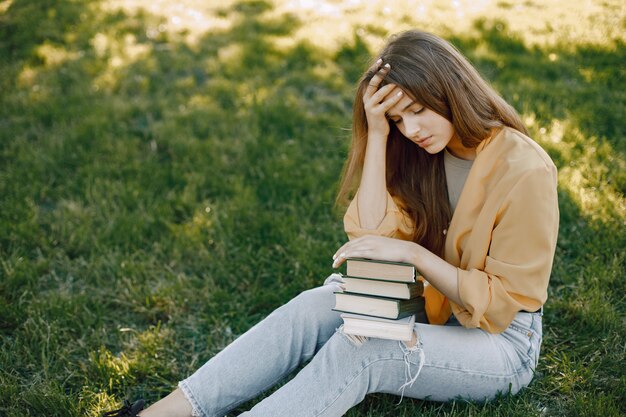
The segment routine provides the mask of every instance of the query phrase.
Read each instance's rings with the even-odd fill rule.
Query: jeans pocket
[[[505,331],[503,335],[513,346],[517,352],[522,362],[527,366],[534,366],[536,362],[536,350],[534,347],[535,343],[533,343],[536,339],[536,335],[533,329],[519,324],[519,321],[513,321]]]
[[[531,338],[532,359],[534,359],[534,364],[533,368],[537,366],[539,358],[542,341],[542,317],[538,314],[534,314],[533,317],[532,327],[533,329],[533,335]]]
[[[532,337],[534,333],[532,329],[525,327],[520,326],[518,325],[514,322],[513,322],[509,325],[509,329],[517,332],[521,334],[530,340]]]

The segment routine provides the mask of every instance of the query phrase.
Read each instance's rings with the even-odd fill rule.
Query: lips
[[[428,140],[433,136],[431,135],[429,136],[428,136],[416,139],[415,142],[418,146],[422,146],[426,145]]]

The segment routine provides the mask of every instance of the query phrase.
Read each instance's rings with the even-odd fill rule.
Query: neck
[[[446,148],[449,152],[454,156],[461,159],[468,160],[474,160],[476,157],[476,148],[468,148],[463,145],[456,135],[450,140]]]

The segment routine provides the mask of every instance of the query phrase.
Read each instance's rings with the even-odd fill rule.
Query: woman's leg
[[[541,338],[541,316],[523,313],[526,317],[514,320],[515,328],[496,335],[477,329],[468,329],[458,326],[437,326],[417,324],[416,329],[419,341],[415,348],[409,349],[401,342],[376,339],[369,339],[359,347],[338,331],[296,377],[242,416],[248,417],[311,417],[315,416],[334,417],[340,416],[363,399],[367,393],[381,392],[397,394],[415,398],[442,401],[452,400],[460,397],[471,400],[481,400],[491,399],[499,393],[514,393],[529,383],[532,377]]]
[[[192,417],[192,407],[182,391],[178,388],[161,400],[151,406],[147,409],[139,413],[139,416],[144,417]]]
[[[189,378],[179,383],[180,388],[139,415],[147,417],[158,417],[167,410],[182,409],[180,416],[190,416],[191,406],[197,416],[221,416],[239,404],[257,396],[277,383],[304,362],[310,359],[334,333],[342,322],[339,313],[332,311],[334,304],[334,291],[338,290],[336,282],[325,285],[302,293],[278,309],[237,339],[207,362]],[[190,406],[185,408],[181,402],[184,397]],[[166,414],[173,417],[178,414]]]
[[[447,331],[449,326],[430,326],[418,329],[423,339],[425,361],[422,372],[413,386],[405,391],[406,396],[437,401],[447,401],[459,398],[478,401],[490,400],[499,394],[514,394],[529,384],[532,379],[537,364],[542,337],[542,319],[540,314],[519,313],[508,329],[499,334],[491,334],[478,329],[468,329],[454,325],[451,332]]]

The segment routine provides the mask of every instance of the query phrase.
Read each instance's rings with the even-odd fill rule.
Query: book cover
[[[335,292],[335,306],[333,310],[348,313],[353,313],[384,318],[395,319],[406,317],[424,309],[424,297],[419,297],[403,300],[392,298],[343,292]]]
[[[359,278],[344,276],[342,278],[343,282],[342,287],[346,292],[362,294],[376,295],[378,296],[402,299],[410,299],[418,296],[423,295],[424,285],[422,281],[418,281],[414,283],[406,283],[391,281],[385,281],[375,280],[368,278]]]
[[[365,259],[361,258],[348,258],[346,261],[346,277],[364,278],[402,282],[408,282],[412,283],[417,282],[417,273],[414,265],[406,263]]]
[[[350,335],[366,337],[372,337],[393,340],[409,341],[412,337],[415,320],[415,315],[411,315],[404,318],[393,320],[347,313],[340,314],[344,323],[343,332]]]

